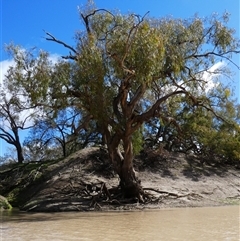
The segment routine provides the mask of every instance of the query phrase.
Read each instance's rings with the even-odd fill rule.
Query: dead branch
[[[81,16],[83,20],[88,34],[91,34],[91,31],[89,23],[89,17],[90,17],[96,14],[97,12],[102,11],[106,12],[113,16],[114,19],[116,17],[109,11],[105,9],[98,9],[96,10],[95,10],[89,14],[85,16],[84,16],[82,12],[81,15]]]
[[[176,198],[180,198],[189,196],[193,196],[202,197],[201,195],[194,193],[188,193],[180,195],[176,193],[171,192],[163,191],[157,189],[151,188],[144,188],[144,190],[152,191],[162,194],[166,194],[166,196],[172,196]]]
[[[151,188],[143,188],[144,190],[149,191],[153,191],[161,194],[165,194],[173,196],[179,197],[179,195],[175,193],[171,192],[163,191],[157,189]]]
[[[58,39],[57,39],[51,34],[50,33],[43,30],[43,31],[47,34],[45,35],[50,36],[45,38],[46,40],[55,42],[60,44],[69,49],[77,55],[78,54],[76,50],[72,47],[64,42]],[[62,58],[69,59],[77,60],[77,57],[73,55],[72,56],[71,52],[69,56],[62,56]]]

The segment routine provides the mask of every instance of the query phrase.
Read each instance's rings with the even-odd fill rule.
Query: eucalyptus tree
[[[14,146],[16,148],[17,154],[17,158],[19,163],[22,163],[24,159],[22,149],[22,147],[19,135],[19,130],[24,129],[24,123],[26,120],[21,121],[20,119],[19,121],[19,114],[17,106],[18,106],[17,101],[16,99],[12,98],[8,101],[4,95],[3,99],[1,95],[0,106],[0,122],[1,120],[0,127],[0,138],[5,141],[9,144]]]
[[[173,123],[180,132],[180,127],[169,109],[170,104],[179,96],[183,102],[196,108],[201,107],[217,115],[212,106],[212,99],[203,94],[199,94],[199,90],[206,88],[208,80],[204,79],[204,74],[216,63],[222,61],[230,63],[236,66],[232,59],[232,55],[239,53],[239,42],[234,36],[234,30],[227,27],[228,17],[227,13],[220,17],[213,15],[206,19],[202,19],[196,16],[189,19],[183,19],[163,18],[159,19],[148,17],[148,13],[142,17],[136,14],[122,15],[118,13],[92,7],[79,12],[84,28],[76,34],[76,46],[74,47],[58,39],[50,33],[46,32],[46,39],[64,46],[70,53],[62,57],[64,59],[50,68],[46,60],[43,68],[35,68],[31,70],[32,76],[28,78],[15,75],[12,81],[28,90],[29,95],[33,94],[29,87],[34,83],[34,89],[38,96],[33,95],[32,101],[39,104],[51,103],[59,107],[63,106],[74,105],[82,109],[87,117],[95,121],[105,139],[110,159],[120,179],[120,185],[125,197],[138,197],[140,201],[144,199],[144,192],[133,168],[134,153],[133,152],[132,137],[145,123],[156,117],[162,119],[167,123]],[[220,67],[214,71],[220,75],[226,70]]]
[[[21,164],[24,160],[24,156],[22,148],[22,144],[20,138],[20,132],[28,129],[32,128],[34,119],[37,115],[37,108],[23,98],[21,91],[13,86],[11,84],[8,80],[7,75],[2,86],[0,86],[0,138],[9,144],[15,147],[17,155],[17,161]],[[11,73],[11,67],[9,71]]]
[[[45,76],[41,73],[48,73],[52,64],[51,60],[47,58],[50,56],[45,52],[41,51],[36,54],[36,49],[34,48],[28,51],[18,46],[11,44],[6,47],[6,49],[13,58],[14,64],[10,66],[2,81],[0,103],[0,138],[7,142],[9,144],[14,146],[16,150],[18,162],[21,163],[24,161],[24,153],[22,144],[20,138],[21,131],[28,130],[34,127],[35,123],[35,120],[41,118],[44,111],[49,105],[46,101],[44,106],[42,103],[41,106],[34,100],[39,100],[45,98],[41,95],[46,89],[47,85],[43,78]],[[38,84],[42,81],[42,85]]]

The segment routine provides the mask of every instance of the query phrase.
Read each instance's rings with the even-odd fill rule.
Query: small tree
[[[9,96],[6,96],[6,93],[1,92],[0,107],[0,138],[7,142],[8,144],[13,145],[16,149],[17,155],[17,159],[19,163],[22,163],[24,160],[21,141],[19,136],[19,132],[31,128],[31,124],[30,126],[29,123],[33,118],[35,112],[31,112],[32,108],[28,108],[20,102],[22,101],[16,96],[11,96],[9,99]]]
[[[16,148],[18,162],[21,163],[24,161],[22,146],[19,135],[21,131],[29,129],[33,127],[35,118],[39,117],[41,110],[38,105],[34,104],[33,99],[39,97],[38,93],[34,91],[37,89],[32,84],[34,82],[36,83],[41,76],[40,75],[36,76],[35,81],[32,79],[31,86],[27,86],[23,83],[29,80],[34,74],[34,68],[38,69],[42,71],[41,64],[46,60],[47,54],[42,53],[35,59],[31,51],[27,52],[17,46],[10,44],[6,49],[14,58],[15,64],[9,68],[6,74],[3,79],[3,83],[0,87],[0,134],[0,138]],[[16,84],[20,82],[24,85],[22,85]]]

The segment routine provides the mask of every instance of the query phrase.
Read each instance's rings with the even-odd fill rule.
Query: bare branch
[[[213,55],[223,58],[227,60],[240,70],[240,66],[239,66],[233,61],[228,57],[224,55],[233,53],[238,54],[240,53],[240,49],[239,51],[231,50],[233,51],[228,51],[221,54],[219,54],[213,51],[208,52],[201,54],[194,54],[188,57],[189,58],[195,58],[208,57],[209,55]]]
[[[3,133],[0,133],[0,138],[4,140],[8,143],[10,144],[14,144],[15,140],[13,136],[5,130],[4,129],[0,127],[0,131]]]
[[[97,12],[102,11],[106,12],[113,16],[114,19],[116,17],[109,11],[105,9],[98,9],[96,10],[95,10],[89,14],[85,16],[84,16],[82,12],[81,15],[81,16],[85,24],[86,28],[88,34],[91,34],[91,31],[89,23],[89,17],[90,17],[96,14]]]
[[[60,44],[69,49],[77,55],[78,54],[76,50],[72,47],[64,42],[55,38],[53,35],[48,32],[44,31],[48,37],[45,38],[46,40],[55,42]],[[70,58],[68,55],[68,58],[72,59],[76,59],[76,57],[71,55],[71,52],[70,54]],[[66,58],[65,56],[64,58]]]
[[[66,59],[71,59],[76,61],[78,59],[77,56],[74,56],[70,54],[70,55],[65,56],[61,56],[61,58]]]

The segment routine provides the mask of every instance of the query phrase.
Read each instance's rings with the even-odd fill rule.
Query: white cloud
[[[217,63],[213,65],[209,68],[207,70],[203,70],[197,73],[195,76],[198,81],[198,85],[197,90],[199,93],[200,94],[205,94],[207,93],[214,88],[218,86],[220,82],[220,78],[223,74],[223,70],[226,65],[224,62],[217,62]],[[189,86],[189,81],[184,82],[183,80],[182,80],[178,82],[178,85],[185,88],[186,90],[190,91],[191,89]],[[174,85],[170,85],[169,87],[168,85],[165,91],[174,91],[176,90]]]
[[[204,87],[205,92],[207,92],[215,87],[219,84],[219,77],[222,75],[221,70],[226,66],[225,62],[218,62],[212,66],[207,70],[202,72],[200,76],[201,79],[206,83]]]
[[[4,78],[4,77],[7,73],[7,69],[8,71],[9,67],[14,66],[14,60],[12,59],[6,59],[8,60],[4,60],[0,62],[0,74],[1,72],[0,79],[0,83],[2,86]]]
[[[60,55],[56,54],[51,54],[50,53],[49,60],[51,60],[53,64],[57,63],[57,61],[62,57]]]

